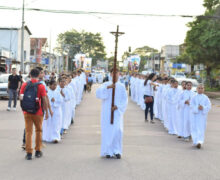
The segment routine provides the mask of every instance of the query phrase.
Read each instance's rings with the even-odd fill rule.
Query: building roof
[[[19,30],[22,28],[18,27],[0,27],[0,30]],[[32,34],[28,27],[26,26],[24,26],[25,30],[30,34],[28,35],[32,35]]]

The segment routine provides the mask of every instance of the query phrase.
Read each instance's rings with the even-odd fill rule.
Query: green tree
[[[220,58],[220,19],[200,17],[198,17],[192,22],[187,25],[190,29],[187,33],[185,41],[185,50],[181,57],[182,61],[192,65],[201,64],[205,65],[207,77],[210,83],[211,81],[211,71],[219,66]],[[220,2],[215,0],[205,0],[204,5],[206,8],[205,16],[212,16],[218,13]]]
[[[101,60],[106,58],[106,56],[105,47],[100,33],[92,34],[94,33],[83,31],[79,32],[73,29],[60,34],[59,34],[57,39],[58,45],[59,46],[55,49],[59,52],[68,54],[70,58],[74,58],[74,56],[78,53],[83,53],[92,58],[92,65],[96,65],[97,61],[97,60]]]

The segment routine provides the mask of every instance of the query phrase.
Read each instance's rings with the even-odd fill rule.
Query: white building
[[[166,45],[162,47],[161,50],[161,56],[164,60],[164,67],[165,73],[166,71],[169,75],[171,73],[170,68],[172,68],[172,64],[171,60],[176,58],[176,57],[180,55],[180,49],[179,45]]]
[[[18,69],[16,70],[20,70],[20,68],[21,58],[20,60],[21,52],[21,28],[11,27],[0,27],[0,48],[4,49],[10,52],[8,57],[7,58],[11,60],[14,67],[15,66]],[[29,71],[30,53],[30,37],[31,33],[27,26],[25,26],[24,35],[24,68],[26,72]]]

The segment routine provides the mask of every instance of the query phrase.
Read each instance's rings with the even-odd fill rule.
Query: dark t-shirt
[[[9,83],[10,81],[9,85],[9,89],[14,89],[15,91],[18,87],[19,80],[20,81],[21,81],[20,77],[18,75],[12,76],[14,75],[10,75],[8,79]]]

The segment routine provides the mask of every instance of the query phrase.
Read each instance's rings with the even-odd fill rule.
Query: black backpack
[[[37,110],[38,111],[40,106],[39,105],[39,99],[37,102],[37,95],[39,82],[35,83],[32,83],[30,80],[27,84],[25,89],[24,92],[23,101],[22,99],[21,104],[22,110],[32,114],[36,114]]]

